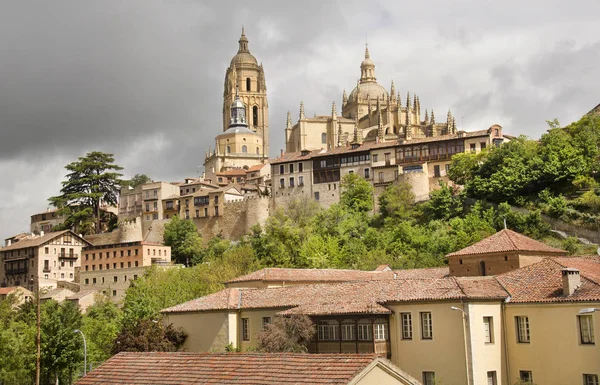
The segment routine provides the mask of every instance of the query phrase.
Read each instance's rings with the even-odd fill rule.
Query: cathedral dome
[[[383,101],[387,100],[388,96],[388,93],[384,87],[380,85],[376,82],[366,82],[364,83],[359,83],[349,95],[349,100],[352,101],[356,100],[358,95],[358,99],[367,101],[367,97],[372,100],[376,100],[379,98]]]
[[[249,64],[258,65],[257,59],[251,54],[248,48],[248,40],[244,32],[244,28],[242,28],[242,32],[241,36],[239,40],[239,46],[238,53],[232,58],[231,63],[232,66],[236,65],[245,64]]]

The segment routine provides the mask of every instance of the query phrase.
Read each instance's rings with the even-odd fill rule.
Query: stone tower
[[[269,149],[268,130],[268,108],[267,93],[264,70],[262,64],[258,64],[257,60],[250,52],[248,46],[248,40],[242,27],[242,33],[238,42],[239,46],[237,54],[232,59],[230,65],[227,69],[225,77],[223,99],[223,131],[225,131],[230,127],[231,113],[231,107],[236,98],[236,88],[240,99],[246,107],[247,122],[249,129],[257,133],[262,139],[262,147],[258,155],[262,158],[268,158]]]

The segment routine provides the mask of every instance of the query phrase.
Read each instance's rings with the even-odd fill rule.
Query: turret
[[[289,111],[288,110],[287,115],[286,130],[291,130],[292,128],[292,121],[291,112]]]
[[[342,99],[343,103],[342,106],[345,107],[348,102],[348,98],[345,88],[343,91],[343,95]]]
[[[332,103],[332,109],[331,111],[332,119],[337,119],[337,112],[336,105],[335,101],[333,102]]]
[[[381,107],[380,98],[378,97],[377,101],[378,121],[378,138],[380,142],[383,142],[384,138],[383,117],[382,119]]]
[[[396,94],[394,82],[392,79],[391,83],[390,92],[390,96],[391,102],[392,104],[396,102]]]
[[[304,105],[303,101],[301,101],[300,104],[299,119],[301,120],[306,119]]]
[[[340,147],[343,145],[342,142],[343,131],[342,130],[342,125],[341,121],[339,122],[338,123],[337,146]]]

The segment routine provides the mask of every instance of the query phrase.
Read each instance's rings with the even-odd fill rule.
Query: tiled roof
[[[216,173],[217,176],[244,176],[246,172],[247,171],[241,168],[240,168],[238,169],[232,169]]]
[[[66,294],[68,296],[75,294],[74,292],[68,289],[64,288],[56,288],[40,296],[41,299],[53,299],[62,294]]]
[[[19,286],[13,286],[9,287],[0,287],[0,295],[6,295],[10,294],[14,291],[24,289]]]
[[[261,169],[266,166],[266,164],[258,164],[250,167],[246,170],[245,169],[246,173],[256,171],[262,170]]]
[[[600,263],[586,259],[572,258],[544,258],[542,261],[495,277],[510,295],[510,302],[569,302],[600,301],[600,285],[598,281],[600,277]],[[563,296],[562,275],[561,270],[567,267],[580,269],[582,286],[569,296]]]
[[[306,155],[302,155],[304,151],[285,153],[281,156],[275,159],[271,159],[269,163],[272,164],[284,163],[294,161],[299,161],[311,159],[314,156],[319,155],[327,151],[324,149],[318,149],[316,150],[306,151]]]
[[[227,384],[262,385],[281,384],[295,385],[306,384],[319,384],[338,385],[347,384],[360,373],[376,361],[386,362],[385,366],[394,367],[374,354],[300,354],[220,353],[156,352],[122,352],[111,358],[77,382],[78,385],[91,385],[142,384],[146,385]]]
[[[225,283],[253,282],[251,281],[270,282],[341,282],[365,280],[391,279],[395,277],[399,279],[426,278],[440,278],[448,276],[449,272],[449,267],[438,267],[440,268],[393,270],[382,270],[368,271],[344,269],[304,269],[282,268],[266,268],[232,279]]]
[[[83,298],[91,294],[96,294],[100,292],[96,290],[81,290],[81,291],[74,294],[66,298],[69,300],[78,300]]]
[[[520,251],[524,251],[547,254],[549,256],[555,256],[566,255],[566,251],[552,247],[508,229],[503,229],[495,234],[461,250],[448,254],[447,257],[475,255],[489,253]]]
[[[89,242],[94,246],[110,245],[122,243],[122,233],[120,229],[116,229],[111,232],[98,234],[85,235],[84,239]],[[141,239],[137,239],[139,240],[134,241],[141,241]]]
[[[495,280],[484,278],[477,280],[458,280],[452,276],[447,278],[372,280],[324,284],[298,285],[275,288],[249,289],[243,288],[231,288],[162,310],[166,313],[171,313],[233,309],[281,308],[284,313],[298,313],[314,315],[339,314],[383,314],[391,312],[382,305],[393,302],[478,298],[483,299],[501,299],[507,296]]]
[[[18,242],[14,243],[9,246],[0,249],[0,251],[5,251],[25,248],[32,247],[38,247],[63,234],[72,231],[68,230],[64,230],[62,231],[46,233],[42,236],[36,236],[23,239]],[[74,232],[72,236],[77,236]]]

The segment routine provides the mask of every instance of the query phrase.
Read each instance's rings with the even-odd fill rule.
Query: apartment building
[[[233,201],[240,200],[244,198],[243,194],[234,186],[225,186],[215,189],[201,189],[191,194],[180,197],[179,212],[179,217],[187,219],[201,218],[218,217],[223,216],[225,211],[225,203]]]
[[[30,232],[34,234],[40,234],[40,232],[49,233],[53,231],[54,227],[63,223],[65,219],[63,216],[58,214],[58,209],[52,209],[45,212],[38,213],[31,215],[31,219]]]
[[[404,181],[410,184],[417,200],[427,199],[430,191],[438,186],[440,181],[449,181],[447,175],[453,154],[469,151],[477,152],[500,144],[504,140],[501,127],[496,125],[486,130],[470,132],[459,131],[453,134],[407,139],[359,142],[355,141],[348,145],[342,145],[326,150],[303,151],[283,154],[278,158],[271,161],[271,174],[273,178],[272,195],[276,205],[283,205],[291,200],[304,196],[316,200],[326,207],[340,200],[339,183],[344,176],[351,173],[356,173],[373,184],[377,196],[385,187],[397,181]]]
[[[483,276],[450,276],[451,268],[423,269],[393,271],[385,268],[372,272],[339,270],[265,269],[230,281],[222,291],[163,310],[165,321],[188,331],[185,348],[190,351],[221,351],[229,343],[244,350],[252,350],[257,344],[258,333],[275,317],[296,314],[308,315],[316,325],[317,334],[309,346],[309,353],[374,353],[387,357],[406,373],[428,385],[436,383],[481,385],[494,384],[511,385],[520,380],[549,385],[576,384],[596,384],[600,373],[600,351],[593,334],[600,324],[600,294],[600,259],[596,257],[564,257],[538,248],[525,237],[518,239],[505,231],[487,243],[496,244],[516,240],[520,254],[537,253],[532,259],[523,258],[516,264],[509,258],[512,267],[503,273]],[[484,250],[479,255],[492,269],[497,257],[496,250],[487,255]]]
[[[82,248],[89,245],[87,241],[70,230],[56,232],[46,233],[42,232],[38,235],[33,234],[22,238],[16,243],[9,242],[4,248],[0,249],[0,282],[3,287],[12,286],[22,286],[32,291],[38,288],[56,289],[59,281],[72,282],[76,280],[76,272],[80,265],[81,260],[80,256]]]
[[[133,219],[137,217],[141,217],[144,230],[149,226],[151,221],[166,219],[168,214],[163,209],[163,200],[179,195],[180,191],[180,187],[176,184],[158,181],[136,186],[135,188],[125,187],[121,188],[119,199],[119,221]]]

